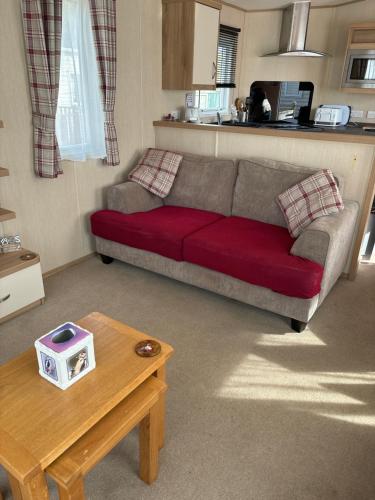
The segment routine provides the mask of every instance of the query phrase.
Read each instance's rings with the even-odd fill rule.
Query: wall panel
[[[105,167],[101,161],[73,162],[64,162],[64,174],[55,180],[37,178],[33,171],[31,112],[27,75],[25,62],[20,3],[14,0],[0,0],[0,116],[6,127],[0,131],[0,163],[9,168],[11,176],[0,182],[0,205],[17,211],[17,219],[0,225],[0,234],[20,232],[24,246],[40,252],[43,271],[45,272],[79,258],[92,251],[93,247],[88,225],[89,214],[105,205],[105,194],[107,187],[124,179],[126,173],[145,147],[154,145],[153,119],[159,119],[162,111],[161,89],[161,2],[153,0],[122,0],[117,2],[118,72],[115,118],[119,142],[121,162],[120,167]]]

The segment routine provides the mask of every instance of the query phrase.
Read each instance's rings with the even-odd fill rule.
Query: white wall
[[[327,65],[327,58],[302,58],[260,57],[265,54],[278,51],[282,17],[282,10],[277,11],[245,13],[245,26],[243,34],[243,45],[240,81],[240,95],[244,97],[249,95],[250,86],[253,81],[260,80],[280,80],[313,81],[315,89],[313,106],[321,101],[320,93],[323,83]],[[308,35],[306,46],[311,49],[325,52],[328,48],[330,28],[334,9],[315,9],[311,11]]]
[[[299,138],[288,138],[228,132],[217,132],[176,128],[156,127],[156,147],[224,158],[248,158],[252,157],[269,158],[305,166],[315,170],[322,168],[329,168],[344,180],[344,187],[342,191],[344,199],[355,200],[362,206],[366,193],[372,166],[375,156],[375,147],[370,145],[339,142],[320,141],[303,139],[303,135]],[[346,266],[345,272],[349,272],[350,257]],[[353,244],[356,238],[353,234]]]
[[[33,155],[30,99],[25,61],[20,2],[15,0],[0,0],[0,118],[5,122],[5,129],[0,129],[0,164],[9,168],[11,176],[0,180],[0,206],[16,211],[18,219],[0,224],[0,234],[20,232],[25,247],[40,253],[44,272],[62,265],[87,254],[93,250],[88,224],[88,217],[91,212],[104,206],[106,187],[121,181],[134,160],[145,147],[154,145],[154,133],[152,121],[160,118],[164,106],[161,90],[161,3],[156,0],[122,0],[117,2],[118,30],[118,63],[117,102],[115,114],[120,151],[121,163],[120,167],[105,167],[100,161],[74,162],[63,162],[64,174],[55,180],[37,178],[33,171]],[[173,100],[173,92],[167,96],[169,102]]]
[[[370,94],[350,94],[342,92],[340,88],[341,75],[344,62],[348,28],[351,23],[358,22],[375,21],[375,0],[366,0],[362,2],[336,8],[319,8],[311,10],[306,47],[312,49],[328,53],[330,57],[320,58],[264,58],[259,56],[269,52],[278,51],[282,14],[282,10],[257,12],[246,12],[226,6],[221,10],[221,23],[241,28],[237,74],[237,88],[234,92],[233,98],[237,97],[246,98],[249,94],[250,85],[255,80],[283,80],[312,81],[315,85],[315,90],[313,104],[313,110],[321,103],[338,103],[351,105],[356,109],[375,110],[375,96]],[[184,105],[184,92],[176,92],[164,91],[163,96],[163,109],[166,113]]]
[[[357,4],[352,4],[335,9],[329,45],[329,52],[331,56],[328,60],[328,66],[322,88],[323,102],[333,104],[344,103],[353,106],[354,109],[367,111],[370,110],[375,110],[375,94],[344,93],[340,88],[341,78],[345,58],[348,30],[349,25],[354,23],[375,22],[375,0],[367,0]],[[362,121],[370,121],[365,117]]]
[[[0,225],[0,233],[21,233],[25,247],[40,253],[44,272],[62,265],[87,254],[93,249],[88,226],[88,214],[105,205],[105,192],[107,187],[124,179],[135,159],[145,147],[154,145],[154,130],[151,122],[172,110],[184,105],[185,92],[161,91],[161,66],[162,48],[161,43],[162,19],[161,0],[122,0],[117,2],[118,16],[118,89],[115,116],[119,141],[121,163],[120,167],[107,167],[96,161],[64,163],[64,174],[55,180],[41,179],[34,175],[32,162],[33,155],[30,101],[25,61],[20,6],[18,0],[0,0],[0,119],[4,120],[6,129],[0,129],[0,164],[9,167],[12,176],[0,179],[0,205],[16,211],[17,219]],[[374,0],[368,0],[360,4],[338,9],[322,9],[312,11],[308,46],[318,49],[331,51],[339,59],[292,61],[258,58],[261,53],[277,48],[281,16],[280,12],[249,14],[224,6],[221,22],[242,28],[238,77],[239,85],[235,95],[246,96],[252,79],[312,79],[320,84],[322,91],[319,103],[334,99],[340,103],[341,93],[337,93],[337,73],[341,65],[342,44],[346,37],[346,27],[350,22],[375,19]],[[374,100],[372,96],[358,96],[345,94],[345,100],[361,108],[370,109]],[[200,145],[203,153],[211,137],[194,136],[195,146]],[[277,158],[278,153],[276,140],[267,151]]]

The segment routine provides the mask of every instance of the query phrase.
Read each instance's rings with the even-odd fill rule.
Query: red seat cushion
[[[231,276],[252,284],[268,288],[285,295],[302,298],[310,298],[319,293],[323,271],[323,267],[317,263],[298,257],[289,254],[294,241],[286,228],[240,217],[227,217],[197,232],[185,239],[184,244],[184,260]]]
[[[91,216],[91,225],[93,234],[102,238],[159,254],[178,261],[182,261],[182,247],[184,238],[198,230],[224,217],[219,214],[202,210],[170,206],[164,206],[147,212],[139,212],[132,214],[124,214],[120,212],[108,210],[98,211]]]

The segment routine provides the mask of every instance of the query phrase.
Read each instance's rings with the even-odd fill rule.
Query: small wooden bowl
[[[135,350],[136,354],[142,357],[152,357],[158,355],[161,351],[161,344],[156,341],[150,339],[150,340],[141,341],[135,346]]]
[[[38,256],[34,253],[30,252],[25,254],[24,253],[21,257],[20,256],[21,260],[26,261],[32,260]]]

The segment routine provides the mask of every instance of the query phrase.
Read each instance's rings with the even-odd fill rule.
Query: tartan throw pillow
[[[277,201],[282,211],[288,226],[289,231],[292,237],[297,238],[302,231],[306,227],[314,220],[320,217],[339,212],[344,209],[344,205],[332,172],[328,169],[324,169],[311,176],[290,188],[278,196]]]
[[[170,192],[180,164],[183,158],[182,155],[169,151],[149,148],[145,153],[135,168],[129,174],[128,179],[139,184],[152,193],[164,199]]]

